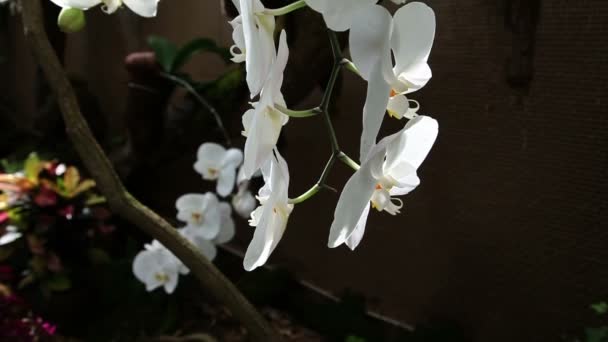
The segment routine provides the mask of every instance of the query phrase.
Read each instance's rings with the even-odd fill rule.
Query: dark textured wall
[[[317,201],[297,206],[279,252],[290,266],[316,282],[337,290],[348,286],[378,299],[373,305],[384,312],[415,324],[435,316],[458,321],[475,341],[556,341],[559,335],[590,322],[589,304],[608,297],[608,227],[606,223],[608,92],[608,4],[604,1],[541,1],[534,35],[534,14],[527,1],[445,0],[429,2],[438,15],[437,41],[430,61],[435,77],[425,89],[412,96],[422,102],[422,111],[439,119],[440,134],[436,147],[420,171],[422,185],[405,199],[405,212],[396,218],[373,212],[364,241],[356,252],[326,250],[320,244],[325,242],[336,196],[325,192]],[[309,151],[327,152],[327,143],[315,135],[315,122],[299,123],[287,128],[291,143],[288,156],[294,179],[307,178],[311,183],[323,165]],[[346,146],[356,146],[364,84],[348,77],[349,90],[343,96],[336,123]],[[294,193],[306,189],[300,181],[292,186]],[[347,170],[333,181],[338,185],[346,179]],[[526,85],[526,74],[533,65],[533,79]],[[397,123],[387,123],[387,132],[398,129]],[[525,59],[533,51],[533,59]]]

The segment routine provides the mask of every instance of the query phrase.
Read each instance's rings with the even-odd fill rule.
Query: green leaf
[[[88,251],[88,257],[91,263],[95,265],[110,264],[111,260],[110,256],[103,250],[99,248],[90,248]]]
[[[65,291],[71,288],[72,284],[71,285],[71,280],[64,274],[55,274],[45,280],[45,285],[49,290],[54,291]]]
[[[608,327],[604,326],[605,327],[595,328],[589,328],[585,329],[586,342],[606,342],[608,338]]]
[[[238,88],[245,83],[245,74],[242,68],[234,68],[229,70],[214,81],[207,84],[203,85],[202,89],[197,89],[200,91],[204,91],[207,96],[212,99],[225,100],[232,103],[230,95],[235,93]]]
[[[363,338],[358,336],[353,335],[349,335],[345,340],[345,342],[365,342],[367,341]]]
[[[36,181],[40,172],[42,169],[42,164],[37,154],[32,152],[25,161],[24,166],[24,172],[27,179],[31,181]]]
[[[202,52],[208,52],[216,54],[222,58],[226,62],[230,61],[231,57],[232,57],[229,50],[218,46],[213,40],[205,38],[199,38],[189,42],[179,49],[179,50],[176,54],[171,67],[171,72],[174,72],[180,69],[184,65],[195,55]]]
[[[33,274],[29,274],[24,277],[24,278],[20,280],[17,287],[19,288],[17,289],[22,289],[34,283],[36,279],[34,275]]]
[[[149,36],[147,40],[148,44],[153,50],[155,53],[157,61],[161,66],[165,72],[170,73],[173,71],[172,67],[176,58],[178,49],[175,45],[168,40],[162,37],[156,36]]]
[[[598,314],[601,315],[608,313],[608,303],[604,302],[601,302],[593,304],[589,307]]]

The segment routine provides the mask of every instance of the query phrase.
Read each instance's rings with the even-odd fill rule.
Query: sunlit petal
[[[85,10],[100,4],[102,0],[52,0],[50,1],[61,7],[65,7],[74,8]]]
[[[125,5],[129,8],[135,13],[143,17],[155,17],[157,13],[157,9],[159,0],[123,0]]]
[[[365,8],[375,4],[376,0],[305,0],[308,6],[314,10],[322,14],[327,26],[334,31],[344,31],[349,29],[353,23],[356,13]]]
[[[353,231],[350,235],[345,242],[348,247],[353,250],[358,246],[365,232],[366,224],[370,209],[369,202],[360,217]]]
[[[355,172],[345,185],[337,204],[334,214],[334,220],[331,225],[328,246],[332,249],[346,242],[357,228],[361,233],[362,226],[357,225],[361,222],[361,216],[368,207],[376,182],[371,173],[371,167],[370,163],[364,163],[359,170]],[[354,239],[352,244],[356,246]]]
[[[363,128],[360,145],[360,160],[365,160],[369,152],[376,142],[377,136],[380,130],[381,125],[384,118],[389,98],[390,87],[383,77],[381,67],[378,63],[374,68],[368,85],[366,101],[363,111]]]
[[[384,8],[380,6],[372,6],[364,10],[359,11],[349,34],[349,46],[352,58],[354,63],[364,79],[369,80],[372,76],[372,72],[380,63],[389,64],[380,66],[382,73],[388,73],[383,69],[389,69],[392,65],[390,58],[390,47],[391,27],[392,18],[389,12]]]
[[[412,2],[400,8],[394,15],[394,29],[391,43],[395,56],[396,65],[394,69],[400,80],[409,83],[411,88],[408,92],[419,89],[425,85],[432,76],[430,69],[427,64],[427,61],[432,48],[435,34],[435,16],[433,10],[425,4],[420,2]]]
[[[409,121],[399,134],[399,139],[392,146],[388,148],[387,163],[389,165],[397,161],[406,162],[412,166],[416,170],[418,169],[430,151],[438,135],[438,122],[434,119],[428,116],[420,115]]]
[[[244,157],[243,172],[246,178],[251,178],[254,173],[267,161],[271,154],[273,149],[276,145],[280,134],[284,115],[271,107],[260,107],[255,110],[254,117],[251,123],[250,130],[245,144]]]
[[[253,238],[248,247],[243,264],[245,269],[250,271],[264,264],[267,260],[279,242],[285,230],[289,216],[293,208],[293,204],[288,204],[288,194],[289,178],[287,164],[276,150],[270,160],[270,165],[265,165],[262,169],[266,183],[265,188],[271,190],[263,204],[252,213],[250,224],[256,226]]]

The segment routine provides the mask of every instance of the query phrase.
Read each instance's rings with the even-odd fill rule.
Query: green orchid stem
[[[307,6],[305,1],[304,0],[300,0],[293,3],[280,8],[274,9],[265,9],[262,14],[277,16],[281,16],[292,12],[299,9]]]
[[[307,191],[301,195],[293,199],[290,199],[289,202],[291,204],[298,204],[303,202],[310,198],[320,191],[322,187],[317,184],[315,184]]]
[[[360,72],[353,62],[345,58],[341,61],[343,67],[352,72],[358,76],[362,78],[362,76],[360,73]]]
[[[289,203],[296,204],[302,203],[315,195],[324,188],[334,191],[336,190],[326,184],[327,178],[336,161],[338,159],[356,171],[361,167],[340,149],[336,134],[329,113],[329,108],[334,88],[341,68],[344,67],[349,68],[350,61],[342,57],[341,48],[335,32],[328,30],[329,38],[331,45],[334,61],[332,71],[321,102],[320,107],[310,110],[323,114],[324,122],[327,128],[330,139],[332,150],[332,154],[325,167],[317,183],[301,195],[293,199],[289,199]],[[357,69],[352,65],[355,71]]]
[[[307,110],[303,110],[299,111],[295,110],[291,110],[282,106],[278,105],[275,104],[275,108],[277,109],[284,114],[285,114],[291,117],[298,118],[303,118],[315,116],[321,113],[323,112],[319,108],[315,108]]]
[[[311,188],[301,195],[293,199],[289,199],[289,203],[294,204],[298,204],[303,202],[310,198],[319,192],[323,188],[327,188],[330,186],[325,185],[326,180],[335,162],[338,157],[338,154],[333,153],[326,165],[317,183],[311,187]]]
[[[360,167],[358,163],[357,163],[349,157],[349,156],[342,152],[339,153],[338,157],[342,162],[356,171],[360,169]]]
[[[321,103],[319,107],[323,114],[325,123],[331,140],[332,152],[333,154],[337,154],[340,150],[336,134],[329,113],[329,106],[330,106],[334,88],[339,75],[342,64],[341,63],[342,59],[340,46],[335,32],[328,30],[330,42],[334,59],[333,67]]]
[[[162,72],[161,76],[181,86],[197,100],[201,106],[211,113],[215,120],[218,127],[222,132],[226,143],[228,146],[232,145],[230,136],[224,125],[220,115],[214,107],[195,90],[189,82],[179,77],[172,74]]]

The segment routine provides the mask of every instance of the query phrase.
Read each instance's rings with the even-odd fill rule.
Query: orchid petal
[[[420,2],[412,2],[402,7],[395,13],[393,21],[394,29],[391,39],[391,43],[395,56],[396,65],[394,69],[400,80],[407,83],[410,88],[407,92],[411,92],[421,88],[429,81],[432,75],[427,63],[428,58],[432,48],[435,34],[435,16],[433,10],[425,4]]]
[[[231,46],[230,51],[233,57],[231,60],[235,63],[240,63],[246,61],[246,48],[241,16],[239,16],[229,22],[233,29],[232,37],[235,44]]]
[[[235,233],[235,225],[234,221],[231,216],[232,210],[230,204],[223,202],[219,205],[221,220],[221,229],[219,233],[213,241],[218,244],[223,244],[229,242],[234,237]]]
[[[270,77],[270,80],[272,80],[270,87],[274,103],[276,103],[284,106],[285,102],[281,93],[281,88],[283,83],[284,73],[287,63],[289,56],[289,51],[287,43],[285,30],[281,30],[279,41],[279,46],[276,59],[272,66]]]
[[[232,200],[232,205],[234,209],[241,217],[245,218],[249,218],[251,213],[256,207],[257,203],[254,196],[252,194],[248,189],[248,181],[238,185],[239,190]]]
[[[214,143],[204,143],[199,148],[197,154],[197,160],[194,166],[195,171],[202,175],[204,180],[215,180],[218,178],[222,164],[226,155],[226,150],[221,145]]]
[[[5,232],[1,237],[0,235],[0,246],[1,246],[12,243],[13,242],[20,238],[23,234],[18,231],[17,227],[10,225],[6,227]]]
[[[179,232],[201,252],[208,260],[213,261],[217,254],[217,250],[214,244],[210,240],[203,237],[194,230],[189,228],[181,228]],[[186,269],[189,272],[190,271]]]
[[[157,13],[157,9],[159,0],[123,0],[125,5],[135,13],[140,16],[145,17],[155,17]]]
[[[50,0],[55,4],[63,8],[67,7],[70,8],[75,8],[83,10],[86,10],[90,8],[98,5],[101,4],[101,0]]]
[[[408,119],[411,119],[417,116],[417,112],[419,108],[419,106],[417,102],[413,100],[409,100],[405,95],[396,95],[390,97],[387,107],[388,115],[397,119],[401,119],[404,117]],[[410,107],[410,102],[414,103],[414,107]]]
[[[251,271],[256,268],[266,263],[267,260],[281,239],[286,227],[287,219],[280,211],[275,208],[274,203],[264,204],[264,208],[261,215],[252,240],[248,246],[244,260],[244,267],[247,271]]]
[[[250,223],[256,227],[253,238],[247,249],[243,264],[246,270],[250,271],[264,264],[278,244],[285,230],[289,216],[293,208],[293,204],[288,204],[288,195],[289,177],[287,163],[276,150],[270,160],[270,165],[264,165],[262,172],[267,183],[264,188],[271,190],[266,201],[252,213]]]
[[[245,145],[244,154],[244,163],[242,167],[246,178],[251,178],[254,173],[259,169],[270,156],[278,140],[283,122],[283,114],[271,107],[266,107],[258,106],[255,111],[250,127]]]
[[[102,4],[103,4],[101,8],[106,14],[112,14],[121,7],[122,3],[122,0],[102,0]]]
[[[372,76],[373,69],[380,63],[382,63],[381,70],[386,77],[393,73],[390,69],[392,65],[390,50],[391,24],[392,18],[388,10],[380,6],[372,6],[358,12],[349,35],[349,45],[352,59],[357,68],[364,79],[369,81]]]
[[[216,191],[220,196],[225,197],[229,195],[232,191],[234,187],[236,178],[236,169],[234,168],[223,169],[217,181]]]
[[[232,149],[228,149],[223,157],[221,164],[222,168],[230,167],[235,169],[242,163],[243,159],[243,153],[240,149],[234,148],[230,148]]]
[[[177,286],[178,282],[178,275],[176,274],[174,275],[172,274],[168,276],[168,280],[164,283],[164,289],[167,294],[172,294],[175,290]]]
[[[345,242],[348,247],[353,251],[358,246],[365,232],[366,224],[370,209],[369,202],[360,217],[353,231],[350,235]]]
[[[363,111],[363,128],[360,145],[360,160],[365,160],[369,152],[376,142],[377,136],[380,130],[381,125],[384,118],[389,98],[390,85],[385,80],[380,69],[382,65],[376,64],[374,68],[368,84],[366,102]]]
[[[250,93],[252,98],[259,94],[266,79],[269,73],[271,64],[274,60],[274,42],[273,38],[274,26],[274,17],[264,19],[268,22],[260,23],[256,22],[255,4],[253,0],[240,0],[240,5],[242,21],[243,35],[245,43],[246,63],[246,67],[247,73],[246,78]]]
[[[376,182],[371,173],[371,163],[364,163],[359,170],[355,172],[351,178],[346,183],[338,201],[334,214],[334,220],[331,225],[328,246],[332,249],[346,242],[356,229],[362,235],[361,229],[365,229],[358,224],[364,223],[361,219],[362,214],[369,209],[369,202],[372,196]],[[356,246],[356,239],[358,238],[353,237],[352,245]]]
[[[240,5],[240,1],[238,0],[231,0],[233,4],[239,13],[241,12]]]
[[[308,6],[314,10],[322,14],[327,26],[331,29],[339,32],[348,30],[352,25],[357,12],[358,12],[363,8],[369,7],[375,4],[376,0],[330,0],[332,1],[324,0],[305,0]]]
[[[415,189],[421,182],[416,172],[408,174],[405,176],[398,179],[399,184],[393,187],[389,192],[391,196],[398,196],[405,195],[409,193]]]
[[[138,253],[134,259],[132,266],[133,272],[137,279],[144,283],[147,291],[151,291],[163,285],[167,293],[172,293],[176,288],[180,269],[183,265],[173,254],[162,246],[159,242],[155,240],[150,245],[146,245],[146,249]]]
[[[416,170],[418,169],[430,151],[438,135],[438,124],[436,120],[428,116],[421,115],[409,121],[399,134],[399,139],[388,148],[386,165],[391,165],[398,161],[406,162],[412,166]]]
[[[218,207],[219,202],[216,196],[209,192],[204,194],[187,194],[182,196],[177,200],[176,205],[178,210],[177,219],[187,223],[187,228],[191,229],[204,239],[213,239],[219,232],[221,219]]]

